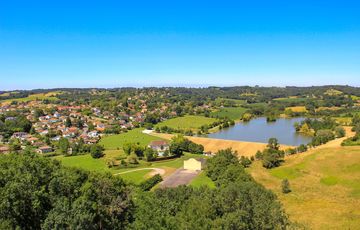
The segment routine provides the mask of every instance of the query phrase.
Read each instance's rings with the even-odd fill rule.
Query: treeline
[[[195,188],[183,186],[171,189],[159,189],[152,192],[147,192],[162,179],[157,175],[151,178],[139,186],[126,185],[122,179],[106,174],[92,173],[72,168],[63,167],[59,162],[31,154],[13,154],[0,156],[0,229],[7,229],[286,229],[289,224],[288,219],[281,205],[274,194],[254,181],[250,175],[245,172],[243,167],[231,150],[224,150],[208,161],[207,175],[214,181],[217,186],[214,190],[207,187]]]
[[[327,142],[335,139],[336,138],[344,137],[345,136],[345,132],[344,128],[338,125],[334,120],[329,117],[324,117],[326,118],[316,119],[309,119],[311,118],[306,119],[300,123],[299,124],[295,124],[295,127],[296,131],[314,135],[311,142],[311,143],[308,144],[312,147],[318,146],[327,143]]]
[[[360,145],[360,115],[358,114],[357,114],[352,118],[352,122],[351,125],[353,126],[352,131],[356,132],[354,136],[347,139],[342,142],[342,146],[355,146]]]

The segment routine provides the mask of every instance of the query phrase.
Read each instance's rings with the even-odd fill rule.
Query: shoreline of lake
[[[226,140],[241,141],[250,142],[267,143],[269,138],[274,137],[278,139],[281,144],[293,146],[297,146],[311,142],[312,137],[298,133],[297,133],[293,125],[297,122],[300,122],[305,119],[304,117],[290,118],[279,118],[273,122],[267,122],[265,117],[258,117],[254,118],[247,122],[236,122],[235,125],[228,128],[226,128],[207,134],[206,137],[211,138]]]

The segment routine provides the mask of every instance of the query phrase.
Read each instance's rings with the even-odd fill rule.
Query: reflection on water
[[[257,118],[245,123],[241,122],[229,128],[221,130],[217,132],[208,135],[209,138],[213,138],[229,140],[233,140],[253,142],[258,142],[267,143],[269,138],[274,137],[278,139],[279,143],[287,145],[297,146],[301,144],[306,144],[311,141],[311,137],[296,133],[295,131],[294,124],[297,122],[301,122],[305,118],[290,118],[292,119],[279,118],[276,122],[272,122],[268,123],[265,118],[261,117],[262,118]]]

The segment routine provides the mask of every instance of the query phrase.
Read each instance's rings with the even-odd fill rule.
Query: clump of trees
[[[201,145],[193,142],[181,135],[177,135],[171,139],[170,148],[170,152],[175,155],[179,156],[183,154],[183,152],[189,152],[195,154],[202,154],[204,151],[204,147]]]
[[[0,114],[0,133],[4,138],[4,140],[8,140],[15,132],[30,132],[31,128],[32,128],[32,124],[25,116],[20,113],[16,112],[8,112],[4,114]]]
[[[356,132],[354,133],[356,134],[352,137],[348,138],[342,142],[342,146],[353,146],[360,145],[360,117],[359,115],[355,115],[352,119],[352,124],[353,126],[352,131]]]
[[[263,151],[259,151],[256,153],[256,157],[258,160],[262,160],[262,163],[263,167],[268,168],[268,169],[280,166],[280,165],[284,160],[285,151],[278,149],[281,147],[280,146],[277,139],[275,138],[270,138],[268,142],[267,148]]]
[[[104,147],[100,145],[96,144],[92,145],[91,145],[90,149],[90,153],[93,159],[94,157],[95,159],[103,157],[104,155],[103,150],[104,152]]]
[[[158,174],[157,174],[152,177],[141,183],[139,186],[143,191],[148,191],[152,189],[155,185],[159,183],[163,180],[161,176]]]
[[[59,162],[43,157],[39,157],[34,154],[25,155],[21,154],[11,154],[6,156],[0,156],[0,193],[2,194],[0,198],[0,223],[2,229],[81,229],[91,227],[93,229],[125,229],[133,219],[133,214],[134,204],[130,197],[131,189],[120,179],[109,174],[105,174],[89,173],[84,171],[71,168],[64,168]]]

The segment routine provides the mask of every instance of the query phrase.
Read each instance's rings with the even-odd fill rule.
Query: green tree
[[[154,151],[154,150],[150,148],[146,148],[144,151],[145,160],[147,161],[151,161],[155,159],[156,159],[157,155],[156,151]]]
[[[72,122],[70,118],[71,117],[67,117],[65,121],[65,126],[67,127],[71,127],[72,126]]]
[[[69,143],[68,139],[64,138],[60,138],[59,142],[58,143],[58,147],[61,153],[63,154],[67,154],[70,147],[70,143]]]
[[[96,144],[92,144],[94,145],[91,145],[90,149],[90,153],[92,157],[96,159],[99,158],[103,157],[104,155],[103,150],[104,152],[104,147],[100,145]]]

